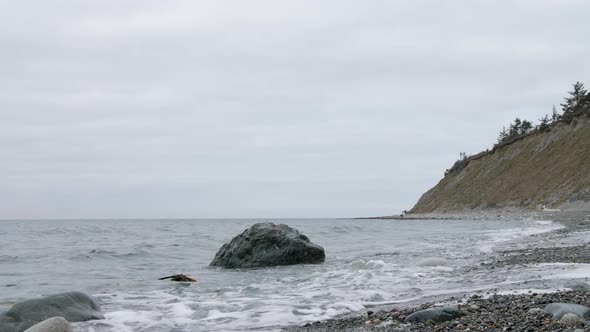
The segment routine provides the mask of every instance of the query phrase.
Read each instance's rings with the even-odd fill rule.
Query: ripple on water
[[[85,221],[72,228],[72,222],[38,223],[33,226],[26,224],[2,224],[3,247],[11,248],[10,255],[0,256],[0,262],[4,259],[19,259],[19,264],[12,265],[19,277],[53,270],[49,284],[34,283],[35,291],[46,294],[69,290],[73,287],[89,290],[97,296],[106,315],[106,320],[74,324],[77,331],[115,332],[122,331],[234,331],[275,329],[288,325],[299,325],[365,309],[369,307],[442,294],[459,292],[479,287],[498,287],[498,283],[512,283],[544,273],[548,268],[530,272],[499,270],[493,276],[487,271],[463,269],[474,264],[490,254],[479,250],[482,245],[493,249],[511,243],[526,243],[528,235],[552,229],[556,225],[545,223],[512,223],[445,221],[386,222],[372,223],[349,220],[298,220],[280,221],[295,227],[325,248],[328,255],[325,264],[246,270],[228,270],[206,267],[219,247],[254,221]],[[189,286],[156,281],[157,277],[187,271],[200,282]],[[54,232],[40,244],[31,240],[43,234],[46,226]],[[19,300],[24,286],[20,283],[9,295]],[[15,277],[0,273],[0,285],[10,284]],[[74,285],[66,279],[73,274],[88,277]],[[61,257],[79,261],[66,264],[54,264]]]

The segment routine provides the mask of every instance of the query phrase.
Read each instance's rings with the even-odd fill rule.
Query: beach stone
[[[437,322],[437,323],[449,321],[463,316],[460,310],[455,306],[446,306],[448,307],[436,308],[428,309],[415,312],[404,319],[409,322],[416,322],[425,323],[429,321]]]
[[[560,323],[570,327],[574,327],[575,326],[580,325],[585,321],[577,315],[570,313],[566,313],[559,321]]]
[[[535,314],[539,313],[544,312],[542,309],[538,308],[532,308],[528,310],[527,314]]]
[[[544,311],[553,315],[553,317],[557,319],[561,319],[564,315],[570,313],[576,315],[581,318],[586,319],[590,318],[590,308],[582,305],[569,303],[551,303],[544,308]]]
[[[257,223],[242,233],[233,238],[230,242],[223,245],[216,254],[209,266],[215,266],[227,268],[249,268],[312,263],[322,263],[325,259],[324,249],[320,246],[310,242],[309,238],[298,231],[284,224],[264,223]]]
[[[79,292],[67,292],[36,299],[32,299],[14,304],[10,309],[4,312],[0,313],[0,331],[22,332],[32,326],[52,317],[62,317],[70,322],[77,322],[98,319],[104,319],[99,306],[95,299],[85,293]]]
[[[24,331],[27,332],[70,332],[72,331],[70,323],[62,317],[52,317],[37,324]]]

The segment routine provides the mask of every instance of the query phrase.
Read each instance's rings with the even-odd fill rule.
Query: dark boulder
[[[95,299],[85,293],[79,292],[68,292],[37,299],[28,300],[14,304],[9,310],[0,314],[0,331],[10,331],[19,332],[24,331],[30,327],[49,318],[59,316],[64,318],[70,322],[77,322],[98,319],[104,319],[99,306]]]
[[[277,225],[273,223],[258,223],[246,230],[241,234],[233,238],[230,242],[223,245],[216,254],[209,266],[215,266],[227,268],[249,268],[312,263],[322,263],[325,259],[325,255],[324,250],[321,246],[311,243],[308,237],[300,233],[296,230],[286,225],[282,224]]]
[[[426,323],[430,321],[438,323],[443,322],[449,321],[464,316],[461,312],[457,307],[453,306],[449,306],[447,307],[435,308],[423,310],[415,312],[407,317],[405,321],[411,322],[415,322]]]

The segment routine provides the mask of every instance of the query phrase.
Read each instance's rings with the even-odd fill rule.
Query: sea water
[[[107,319],[73,324],[76,331],[245,331],[274,330],[353,313],[381,306],[479,290],[499,288],[517,288],[534,278],[543,279],[551,278],[551,268],[521,269],[500,269],[494,272],[476,267],[499,250],[521,247],[535,240],[531,235],[552,231],[563,226],[546,220],[501,221],[497,220],[361,220],[339,219],[286,219],[282,220],[44,220],[0,221],[0,311],[17,301],[66,291],[79,290],[95,295]],[[306,235],[315,243],[325,247],[326,259],[324,264],[237,270],[213,268],[207,266],[220,246],[256,222],[285,223]],[[161,281],[157,278],[181,273],[197,278],[199,282],[190,284]]]

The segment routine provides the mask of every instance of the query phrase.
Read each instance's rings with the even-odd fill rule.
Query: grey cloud
[[[0,218],[159,217],[261,217],[346,216],[392,213],[410,207],[424,190],[435,184],[461,151],[475,153],[492,145],[501,127],[517,116],[536,120],[560,102],[572,82],[588,78],[590,48],[585,40],[590,6],[586,1],[421,1],[403,2],[381,1],[167,1],[130,1],[92,2],[51,1],[7,2],[0,4],[0,188]]]

